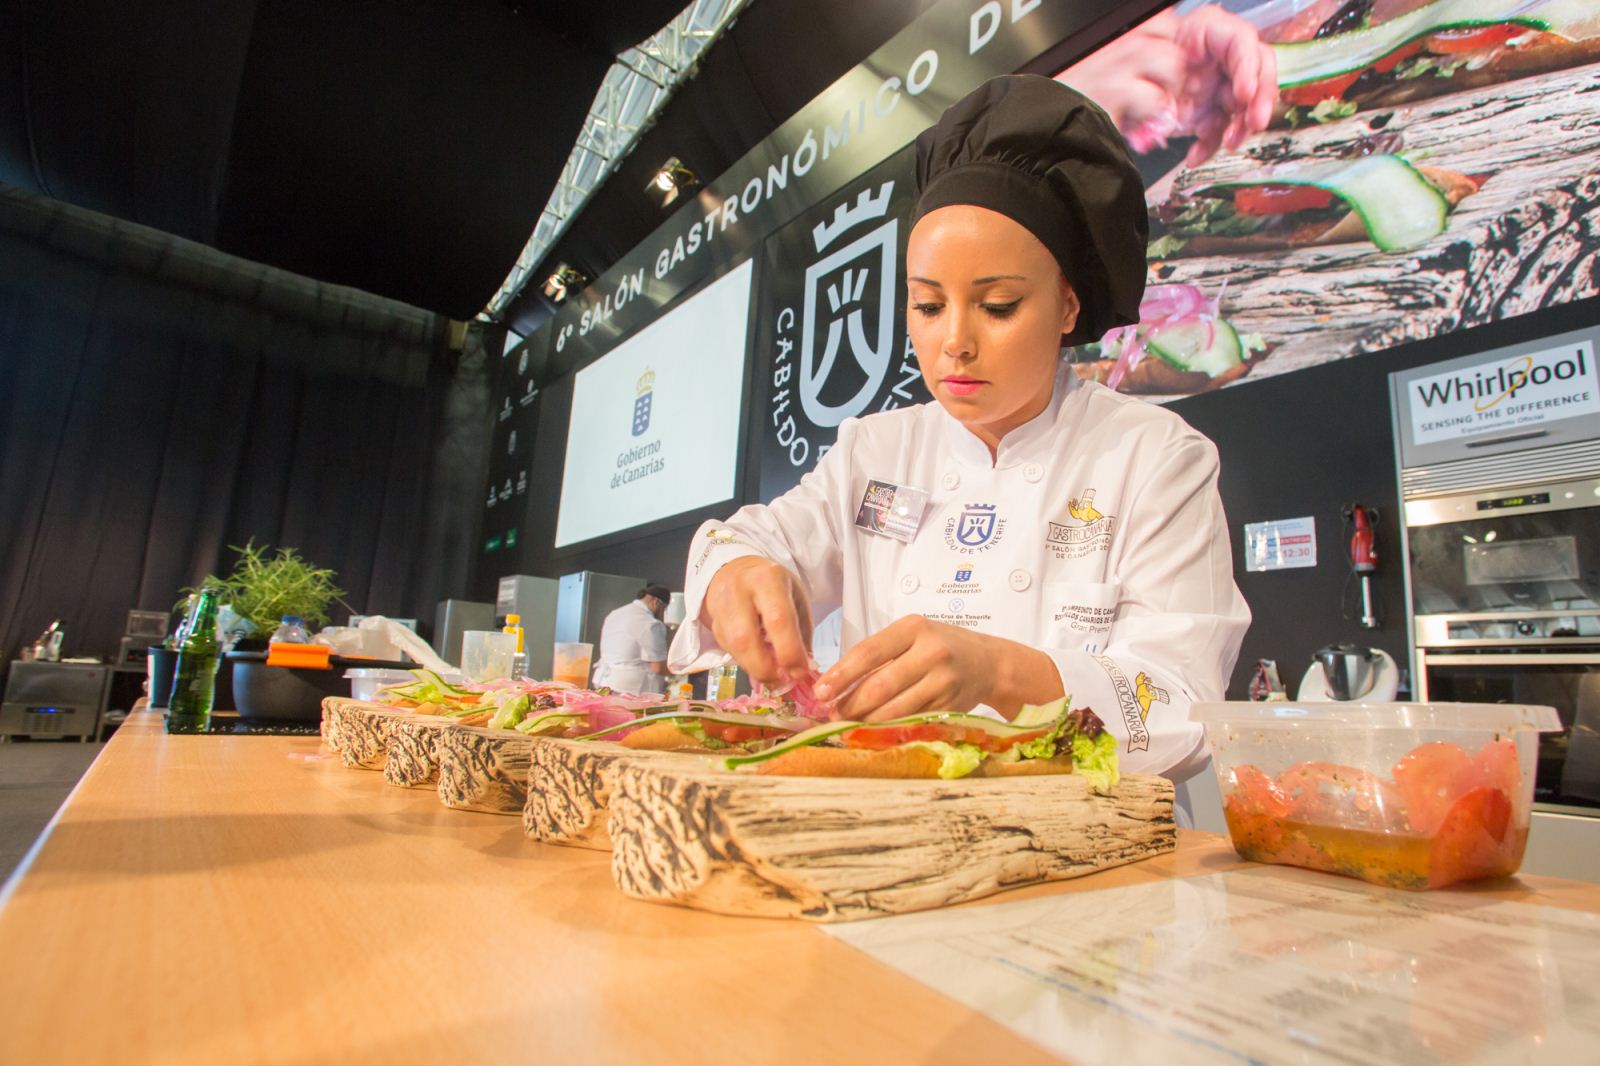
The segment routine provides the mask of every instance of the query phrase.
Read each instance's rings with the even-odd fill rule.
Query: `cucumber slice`
[[[1362,70],[1418,37],[1448,29],[1513,23],[1575,39],[1583,37],[1595,21],[1592,5],[1576,0],[1549,0],[1545,3],[1517,4],[1501,0],[1439,0],[1382,23],[1315,40],[1272,45],[1277,64],[1279,87],[1288,88]]]
[[[1300,166],[1253,177],[1213,183],[1193,191],[1268,185],[1303,185],[1321,188],[1336,195],[1361,217],[1371,240],[1385,251],[1398,251],[1418,245],[1444,232],[1450,205],[1444,195],[1405,159],[1391,154],[1379,154],[1351,160],[1338,160]]]
[[[1146,342],[1147,349],[1177,370],[1189,372],[1203,372],[1213,379],[1244,362],[1244,348],[1237,332],[1228,322],[1218,319],[1209,326],[1204,322],[1188,322],[1160,329],[1152,333]]]
[[[977,728],[996,736],[1013,736],[1019,733],[1035,732],[1047,728],[1066,715],[1067,700],[1058,702],[1061,710],[1055,719],[1022,724],[962,713],[935,713],[911,716],[873,723],[846,721],[823,723],[799,733],[764,751],[746,756],[725,759],[726,768],[732,769],[769,760],[791,751],[814,745],[829,738],[860,729],[890,728],[925,723],[955,724]]]

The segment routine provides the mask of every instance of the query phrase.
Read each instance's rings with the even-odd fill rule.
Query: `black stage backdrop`
[[[0,187],[0,652],[9,660],[55,617],[63,620],[66,654],[114,654],[129,608],[168,609],[181,588],[232,562],[228,547],[248,539],[298,548],[310,561],[335,569],[350,605],[365,613],[428,617],[453,574],[464,583],[464,563],[450,565],[477,531],[451,531],[447,516],[477,513],[439,473],[435,447],[452,384],[444,321],[429,313],[240,261],[165,235]],[[467,472],[466,490],[475,497],[482,467]]]

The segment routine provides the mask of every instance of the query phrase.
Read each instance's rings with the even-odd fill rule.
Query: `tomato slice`
[[[1512,811],[1510,800],[1496,788],[1477,788],[1464,794],[1451,805],[1431,846],[1429,862],[1429,887],[1441,887],[1462,880],[1506,875],[1514,871],[1520,860],[1521,834],[1510,832]]]
[[[727,743],[734,744],[756,740],[773,738],[786,735],[783,730],[774,729],[751,725],[744,725],[706,720],[700,720],[701,727],[707,737]]]
[[[1317,186],[1269,184],[1265,185],[1241,187],[1236,190],[1234,200],[1235,209],[1239,214],[1258,216],[1287,214],[1299,211],[1325,208],[1333,202],[1334,194]]]
[[[1418,39],[1407,44],[1374,63],[1372,68],[1379,73],[1390,73],[1404,61],[1422,52],[1425,46],[1425,39]]]
[[[1458,795],[1479,787],[1495,788],[1505,794],[1514,803],[1521,794],[1522,777],[1515,740],[1508,738],[1488,742],[1457,772],[1455,787]]]
[[[1049,729],[1030,730],[1006,735],[995,735],[981,728],[951,723],[928,722],[899,726],[880,726],[857,729],[843,735],[848,747],[875,749],[885,749],[912,742],[942,742],[952,744],[971,744],[987,752],[999,752],[1008,750],[1015,745],[1047,735]]]
[[[1465,790],[1457,781],[1473,764],[1472,758],[1458,745],[1446,742],[1434,742],[1421,745],[1408,753],[1397,762],[1393,770],[1393,777],[1403,796],[1409,824],[1414,831],[1422,835],[1430,835],[1440,826],[1453,803]]]
[[[1242,814],[1263,815],[1275,818],[1283,818],[1289,811],[1292,804],[1269,775],[1248,763],[1232,768],[1233,788],[1228,802]]]
[[[1288,104],[1309,107],[1314,107],[1327,98],[1341,99],[1343,94],[1362,74],[1360,70],[1313,82],[1307,83],[1286,89],[1282,92],[1282,97]]]
[[[1440,31],[1429,36],[1426,40],[1427,49],[1434,54],[1456,54],[1476,51],[1498,46],[1522,31],[1522,27],[1510,22],[1497,25],[1468,27]]]

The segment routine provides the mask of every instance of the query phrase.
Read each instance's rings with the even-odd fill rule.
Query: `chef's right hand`
[[[745,556],[723,565],[711,580],[702,603],[701,621],[711,628],[719,643],[758,683],[776,686],[811,673],[810,636],[813,628],[807,595],[796,575],[774,561],[757,556]]]

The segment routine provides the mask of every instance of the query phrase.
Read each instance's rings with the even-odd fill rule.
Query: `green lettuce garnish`
[[[1157,260],[1168,258],[1182,250],[1186,243],[1183,238],[1167,233],[1149,243],[1147,250],[1147,258]]]
[[[1117,741],[1109,730],[1104,730],[1093,741],[1080,734],[1073,738],[1071,755],[1075,773],[1084,777],[1095,792],[1105,795],[1110,793],[1120,779],[1117,762]]]
[[[1309,117],[1314,121],[1320,123],[1326,123],[1351,116],[1358,112],[1358,104],[1353,101],[1344,100],[1334,97],[1328,97],[1319,102],[1310,110]]]
[[[954,745],[943,742],[931,742],[918,741],[909,743],[904,746],[925,749],[939,756],[941,762],[938,772],[940,778],[950,780],[963,777],[973,772],[984,761],[984,752],[975,745],[963,743]]]
[[[514,729],[523,721],[530,706],[530,701],[527,695],[504,695],[497,699],[497,711],[489,720],[488,727],[495,729]]]
[[[569,712],[555,712],[553,713],[537,714],[526,718],[514,727],[517,731],[529,736],[559,732],[575,721],[583,719],[583,715]]]

